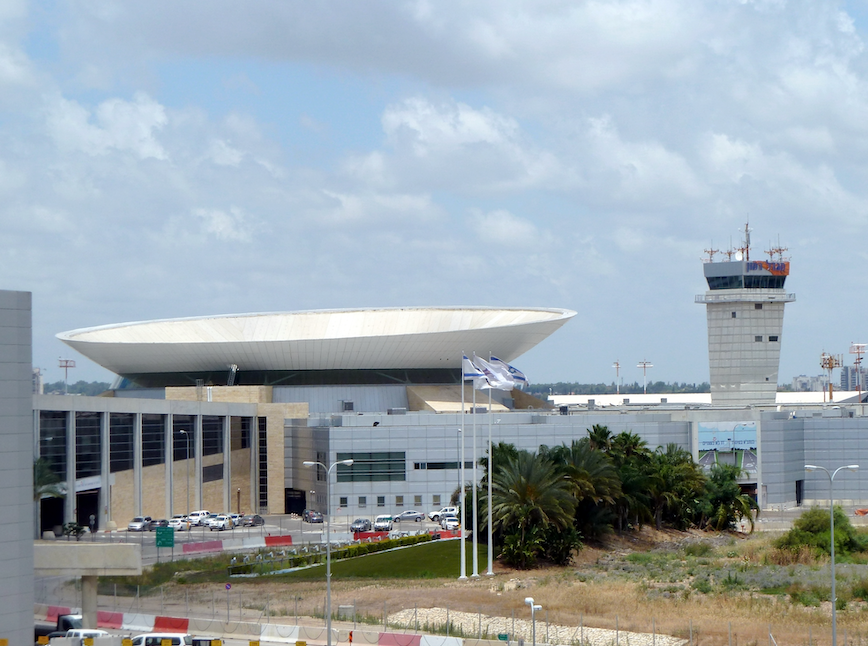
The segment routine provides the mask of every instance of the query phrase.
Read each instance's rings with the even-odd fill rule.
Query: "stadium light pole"
[[[327,494],[326,511],[326,541],[327,559],[326,563],[327,603],[326,611],[327,623],[327,646],[332,646],[331,621],[331,589],[330,582],[331,576],[330,561],[330,484],[331,472],[339,465],[351,466],[354,462],[353,458],[335,462],[329,466],[317,461],[303,461],[305,467],[321,466],[326,472],[326,490]]]
[[[542,609],[542,605],[535,605],[533,597],[526,597],[525,600],[525,604],[530,606],[531,610],[532,626],[532,646],[536,646],[536,639],[535,616],[535,612]]]
[[[815,471],[820,470],[826,473],[829,479],[830,525],[830,543],[831,565],[831,589],[832,617],[832,646],[836,646],[837,642],[836,609],[836,587],[835,564],[834,525],[833,482],[836,475],[842,470],[857,471],[860,465],[854,464],[839,467],[834,472],[830,472],[827,468],[815,465],[805,465],[805,471]]]

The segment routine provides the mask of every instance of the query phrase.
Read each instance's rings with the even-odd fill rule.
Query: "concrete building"
[[[2,450],[0,454],[0,516],[3,520],[0,535],[0,570],[4,574],[0,578],[0,639],[5,639],[8,644],[27,644],[33,642],[33,604],[34,600],[33,569],[34,506],[33,499],[33,457],[31,343],[31,294],[26,292],[0,291],[0,395],[2,410]]]

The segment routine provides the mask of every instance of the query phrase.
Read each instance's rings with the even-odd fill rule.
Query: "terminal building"
[[[709,291],[696,299],[707,306],[712,393],[710,401],[620,397],[609,403],[560,395],[543,402],[519,390],[494,392],[491,403],[462,381],[462,354],[494,355],[519,367],[521,355],[540,343],[557,343],[557,333],[577,312],[543,308],[397,308],[238,315],[111,325],[58,334],[70,347],[119,375],[111,390],[99,397],[33,396],[34,452],[48,461],[74,495],[42,502],[42,529],[73,519],[84,523],[94,513],[101,528],[111,521],[122,527],[134,515],[165,517],[197,510],[283,514],[310,508],[338,515],[369,516],[415,508],[424,511],[446,505],[459,486],[462,439],[466,448],[465,463],[484,456],[490,427],[494,440],[531,450],[582,439],[594,424],[639,434],[652,449],[672,442],[689,450],[700,464],[729,463],[742,467],[742,488],[756,497],[761,509],[774,509],[828,500],[828,480],[804,471],[804,464],[835,466],[858,463],[868,468],[868,424],[861,401],[804,404],[775,401],[778,365],[783,339],[783,307],[795,297],[783,290],[790,263],[781,257],[750,261],[748,239],[742,257],[704,265]],[[836,481],[836,498],[845,503],[865,503],[868,473],[858,472]],[[324,470],[305,468],[305,460],[329,464],[350,458],[354,464],[337,468],[328,501]]]

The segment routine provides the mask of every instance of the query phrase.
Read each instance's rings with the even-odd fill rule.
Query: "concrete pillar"
[[[100,413],[100,435],[101,447],[100,482],[99,519],[98,524],[101,529],[105,530],[108,522],[111,518],[110,501],[110,418],[110,414],[108,411]]]
[[[235,490],[232,486],[231,471],[231,450],[228,417],[223,415],[222,422],[223,465],[224,500],[228,499],[228,503],[223,507],[230,513],[236,512],[236,503]]]
[[[134,516],[141,516],[143,511],[142,474],[142,461],[143,457],[142,444],[142,412],[134,413],[133,444],[134,493]]]
[[[93,575],[81,576],[82,602],[82,628],[97,629],[97,590],[98,576]]]
[[[75,412],[72,410],[66,413],[66,449],[67,467],[65,476],[65,480],[67,485],[67,493],[64,504],[64,523],[73,522],[77,520],[76,515],[76,473],[75,450],[76,439],[75,434]]]
[[[171,518],[173,514],[173,485],[174,463],[173,457],[174,451],[174,423],[173,414],[169,413],[166,417],[166,426],[164,430],[165,446],[164,458],[165,462],[165,518]]]
[[[203,454],[202,450],[203,442],[203,429],[202,418],[201,414],[196,416],[195,425],[195,443],[194,450],[195,460],[193,481],[195,485],[195,494],[194,499],[196,500],[195,509],[203,509],[202,472],[202,460]]]

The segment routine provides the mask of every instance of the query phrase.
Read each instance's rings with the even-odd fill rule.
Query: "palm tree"
[[[712,466],[708,481],[708,501],[710,512],[707,522],[709,526],[718,531],[734,527],[736,523],[747,517],[752,533],[754,529],[754,509],[758,515],[759,509],[757,504],[753,497],[743,493],[737,481],[742,472],[740,468],[734,465],[718,463]]]
[[[690,453],[676,444],[670,443],[665,448],[659,447],[651,456],[651,465],[649,481],[649,493],[656,529],[661,530],[665,514],[677,526],[682,528],[688,525],[695,514],[696,501],[701,498],[705,485],[705,478],[698,464],[694,462]]]
[[[542,532],[550,526],[564,529],[571,526],[575,507],[575,500],[571,493],[571,486],[554,464],[537,454],[521,450],[515,458],[511,458],[493,474],[492,491],[493,502],[492,513],[494,529],[507,534],[505,557],[523,568],[532,564],[541,547]]]
[[[603,425],[593,425],[591,429],[588,430],[588,437],[592,449],[608,453],[611,447],[612,435],[607,426]]]

